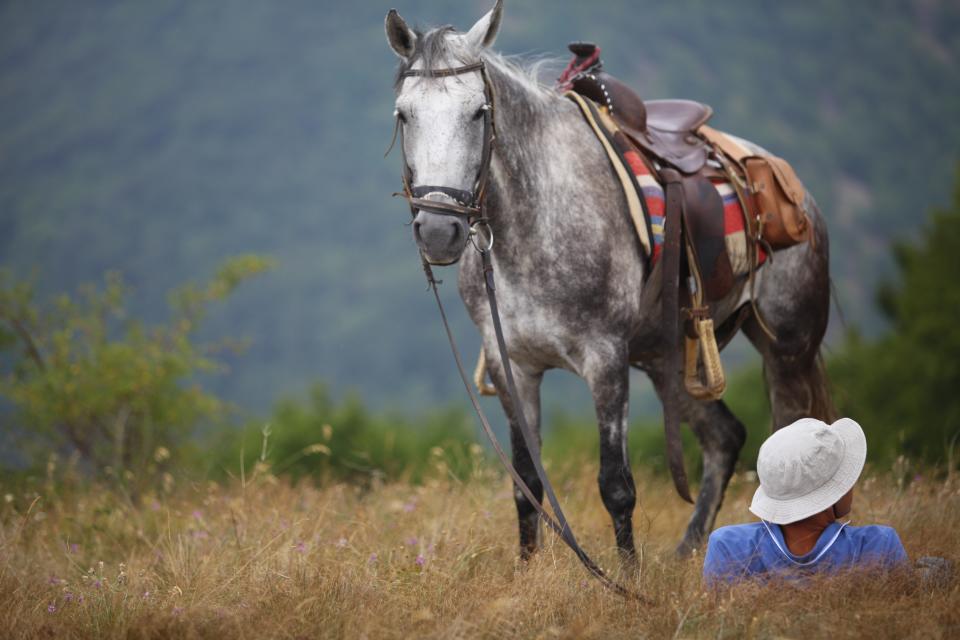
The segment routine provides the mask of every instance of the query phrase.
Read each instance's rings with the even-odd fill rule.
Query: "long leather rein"
[[[486,436],[515,485],[533,506],[542,520],[575,554],[590,574],[599,580],[603,586],[624,597],[646,604],[653,604],[652,600],[626,587],[609,577],[580,546],[560,505],[553,487],[542,465],[539,441],[528,423],[517,391],[499,314],[491,255],[493,235],[485,214],[484,202],[489,171],[496,136],[493,86],[489,81],[484,62],[479,62],[455,68],[425,70],[413,69],[403,72],[402,77],[420,77],[443,78],[476,71],[481,72],[487,102],[484,108],[484,133],[481,165],[473,192],[469,193],[440,186],[412,186],[410,169],[403,151],[402,122],[398,113],[395,132],[400,132],[403,161],[403,193],[394,194],[405,198],[410,205],[411,215],[415,217],[420,209],[446,215],[458,215],[467,217],[472,235],[479,235],[478,226],[486,227],[486,244],[473,242],[474,247],[481,255],[483,279],[508,392],[518,425],[540,481],[555,515],[550,515],[518,472],[501,445],[481,408],[479,399],[466,372],[443,306],[431,266],[421,250],[421,262],[429,287],[434,295],[459,374]],[[422,198],[427,193],[443,193],[454,199],[454,204]]]

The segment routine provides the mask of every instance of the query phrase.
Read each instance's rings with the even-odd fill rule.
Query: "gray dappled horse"
[[[429,263],[443,266],[460,261],[459,292],[480,332],[489,372],[511,426],[512,457],[518,472],[540,500],[543,490],[519,431],[515,412],[523,410],[531,426],[539,433],[541,380],[546,369],[563,368],[585,379],[594,400],[601,441],[599,485],[603,502],[612,517],[618,547],[625,557],[634,555],[632,516],[637,498],[627,448],[629,374],[631,363],[646,372],[663,402],[665,385],[659,297],[657,277],[644,284],[645,266],[627,210],[627,202],[603,148],[573,102],[538,82],[535,75],[489,50],[502,20],[502,0],[465,34],[446,26],[423,33],[412,30],[394,10],[385,18],[387,41],[401,60],[396,85],[396,107],[412,186],[435,185],[470,192],[481,168],[485,88],[480,72],[444,77],[403,77],[406,70],[452,68],[483,60],[495,96],[496,138],[487,187],[486,211],[496,244],[492,252],[505,335],[522,407],[511,406],[484,292],[479,253],[467,249],[470,231],[463,217],[419,210],[412,225],[416,243]],[[810,195],[806,196],[815,240],[779,252],[757,272],[756,304],[779,339],[771,342],[751,314],[741,328],[762,356],[775,428],[807,415],[828,419],[831,409],[818,354],[829,313],[828,243],[824,220]],[[681,385],[680,405],[702,448],[703,475],[694,511],[678,551],[684,553],[701,546],[711,529],[745,437],[745,428],[722,401],[700,402],[688,396]],[[516,490],[521,556],[528,556],[538,544],[538,518],[532,504]],[[750,299],[742,280],[728,297],[710,307],[720,336],[728,319]],[[450,195],[438,190],[422,197],[453,201]]]

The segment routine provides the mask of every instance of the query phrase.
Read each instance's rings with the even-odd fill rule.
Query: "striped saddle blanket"
[[[594,105],[578,94],[567,92],[567,96],[577,103],[606,150],[615,171],[623,186],[632,218],[638,237],[651,266],[660,258],[664,236],[665,208],[665,196],[663,187],[655,178],[644,157],[601,107]],[[734,275],[740,276],[748,273],[750,268],[748,245],[742,208],[734,187],[726,180],[718,178],[710,179],[723,201],[725,245]],[[757,265],[762,264],[767,259],[763,249],[757,245]]]

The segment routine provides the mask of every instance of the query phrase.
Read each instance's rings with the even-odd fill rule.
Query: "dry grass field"
[[[526,566],[516,560],[515,518],[508,481],[479,457],[472,478],[462,482],[442,473],[443,453],[434,452],[440,472],[425,484],[292,486],[263,469],[230,485],[177,483],[133,501],[114,491],[72,488],[65,482],[31,492],[6,493],[0,504],[0,636],[23,638],[635,638],[710,637],[809,638],[813,637],[930,638],[960,637],[960,592],[956,585],[930,589],[908,578],[841,577],[804,586],[741,586],[721,595],[704,591],[700,578],[700,557],[678,562],[670,553],[690,512],[662,478],[638,474],[637,534],[642,547],[638,572],[622,577],[655,601],[641,606],[605,591],[583,571],[569,552],[547,535],[543,551]],[[940,555],[956,559],[960,538],[960,481],[917,478],[899,487],[890,473],[868,470],[856,496],[854,521],[889,523],[898,529],[910,556]],[[596,468],[586,465],[565,474],[558,490],[583,543],[607,567],[617,567],[610,524],[596,489]],[[749,520],[746,506],[756,484],[748,475],[733,480],[719,525]]]

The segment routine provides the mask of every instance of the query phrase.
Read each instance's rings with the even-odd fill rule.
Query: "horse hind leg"
[[[682,557],[688,556],[696,549],[702,548],[713,527],[729,481],[733,474],[738,457],[746,439],[746,430],[744,425],[729,409],[723,401],[700,402],[681,390],[679,399],[682,419],[690,425],[700,445],[703,469],[700,487],[692,514],[683,537],[676,550],[677,554]],[[658,372],[649,371],[650,376],[662,403],[666,401],[662,377]]]
[[[743,331],[762,357],[769,396],[774,431],[802,417],[813,417],[829,422],[835,421],[836,416],[820,352],[820,346],[827,328],[830,306],[829,243],[822,217],[812,197],[807,193],[806,209],[814,214],[811,219],[816,236],[814,244],[804,243],[778,253],[771,263],[763,267],[766,272],[758,292],[757,305],[767,325],[771,327],[776,339],[771,339],[753,316],[744,323]]]
[[[802,330],[798,330],[796,318],[773,325],[779,339],[772,341],[752,317],[743,327],[744,332],[763,357],[763,369],[771,409],[772,427],[774,431],[786,426],[803,417],[813,417],[831,424],[837,417],[830,391],[824,364],[819,348],[826,322],[824,318],[821,329],[813,323],[804,325]]]
[[[831,424],[838,417],[833,404],[823,360],[819,353],[800,360],[773,354],[764,358],[764,375],[769,395],[773,430],[777,430],[803,417],[813,417]]]
[[[691,399],[687,413],[689,422],[701,446],[703,468],[700,488],[692,515],[683,538],[677,549],[678,556],[687,556],[695,549],[701,549],[712,530],[728,484],[746,438],[746,430],[743,424],[729,409],[723,401],[701,403]]]

